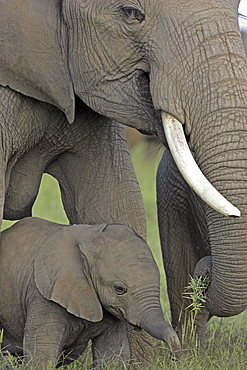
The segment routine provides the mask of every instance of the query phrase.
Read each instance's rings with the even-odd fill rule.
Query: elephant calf
[[[122,359],[129,360],[129,347],[124,323],[129,323],[135,329],[144,329],[153,337],[167,342],[172,353],[179,358],[180,344],[177,335],[164,319],[159,298],[159,272],[148,246],[136,233],[126,226],[118,224],[93,226],[89,225],[61,225],[36,218],[27,218],[20,221],[10,228],[2,232],[0,251],[0,327],[4,329],[3,347],[14,354],[24,354],[25,359],[39,368],[45,367],[48,362],[56,365],[59,360],[64,363],[69,363],[78,357],[84,350],[91,338],[94,363],[100,362],[101,358],[110,358],[114,355],[121,355]]]

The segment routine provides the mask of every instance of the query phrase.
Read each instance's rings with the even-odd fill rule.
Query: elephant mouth
[[[136,331],[140,331],[142,330],[140,326],[137,325],[132,323],[126,319],[122,311],[120,309],[120,311],[117,315],[118,318],[125,323],[127,327],[131,329]]]
[[[137,325],[132,323],[126,319],[124,314],[121,309],[122,308],[116,308],[112,306],[106,306],[105,304],[104,308],[109,312],[115,316],[120,320],[126,324],[126,326],[133,330],[137,331],[141,331],[142,330],[140,326]]]
[[[168,145],[174,160],[182,176],[188,184],[201,199],[211,207],[220,213],[230,218],[240,217],[240,211],[218,192],[202,173],[195,161],[188,146],[183,129],[182,123],[172,116],[162,111],[162,121],[164,130]]]

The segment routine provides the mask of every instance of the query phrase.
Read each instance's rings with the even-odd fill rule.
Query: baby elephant
[[[41,369],[49,363],[56,366],[58,360],[68,363],[77,358],[85,349],[89,340],[92,339],[92,345],[94,364],[99,363],[101,359],[120,354],[123,360],[130,360],[129,347],[125,326],[125,322],[134,329],[143,329],[156,339],[165,340],[175,357],[179,357],[180,344],[176,332],[164,321],[159,296],[159,272],[148,246],[136,233],[126,226],[118,224],[108,225],[61,225],[36,218],[25,218],[1,234],[0,259],[0,326],[4,331],[3,348],[14,354],[24,354],[25,360]]]

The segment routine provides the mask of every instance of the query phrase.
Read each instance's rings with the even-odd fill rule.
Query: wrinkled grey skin
[[[211,226],[214,221],[213,215],[208,215],[208,208],[201,200],[189,187],[182,177],[172,158],[170,151],[166,149],[160,162],[157,174],[157,190],[158,218],[163,259],[167,280],[168,293],[170,302],[173,326],[181,329],[188,304],[188,300],[183,298],[184,288],[189,285],[189,277],[210,275],[210,279],[215,279],[212,275],[213,264],[215,260],[219,263],[214,251],[211,253],[213,234],[221,234],[220,228],[211,232]],[[239,243],[236,251],[231,250],[235,247],[229,240],[222,238],[223,247],[219,249],[221,264],[220,269],[216,276],[221,273],[222,295],[229,296],[229,302],[227,306],[221,307],[222,313],[218,316],[228,316],[235,314],[237,310],[234,304],[238,307],[247,307],[242,294],[241,285],[233,281],[233,275],[240,273],[238,265],[238,259],[245,258],[245,242]],[[197,333],[202,338],[205,331],[205,326],[212,313],[206,309],[202,309],[196,320]],[[241,26],[241,35],[245,51],[247,56],[247,26]],[[217,148],[214,148],[212,155],[217,155]],[[225,187],[231,187],[233,183],[229,182]],[[242,272],[237,279],[243,279]],[[236,234],[239,229],[235,224]],[[231,164],[229,160],[227,173]],[[230,232],[230,224],[234,223],[230,221],[228,227]],[[221,169],[221,176],[224,170]]]
[[[173,159],[169,150],[165,150],[159,165],[157,175],[157,185],[158,219],[163,259],[167,281],[167,286],[171,310],[172,320],[172,325],[180,330],[182,329],[183,321],[189,310],[185,308],[189,305],[188,299],[184,298],[185,287],[189,285],[190,276],[207,276],[210,280],[209,287],[206,291],[206,297],[211,284],[214,284],[217,274],[223,275],[226,280],[220,279],[216,284],[220,284],[222,290],[220,295],[229,297],[229,302],[225,302],[220,296],[222,307],[221,306],[222,314],[218,316],[229,316],[234,313],[237,309],[234,304],[245,309],[245,302],[240,283],[233,282],[233,277],[239,274],[238,280],[243,279],[244,271],[242,270],[235,271],[240,263],[240,259],[245,257],[244,251],[240,247],[235,251],[235,257],[231,256],[229,251],[233,240],[226,240],[222,246],[222,252],[218,251],[219,256],[215,255],[210,228],[211,219],[208,215],[207,205],[194,193],[182,177]],[[207,302],[206,305],[200,312],[196,318],[195,325],[200,339],[203,339],[206,323],[213,314],[207,307]],[[221,269],[217,271],[218,266],[220,258]],[[236,230],[233,238],[237,236],[238,231]],[[223,229],[222,233],[228,232]],[[214,229],[214,233],[219,232]],[[218,286],[214,288],[218,290]]]
[[[165,139],[161,123],[161,111],[171,114],[183,123],[189,144],[199,167],[213,185],[231,202],[240,209],[242,215],[239,220],[228,220],[206,206],[208,232],[212,249],[212,282],[208,290],[207,308],[212,314],[229,316],[241,312],[247,306],[247,261],[246,244],[247,236],[246,201],[247,175],[246,166],[247,152],[246,111],[247,91],[247,64],[237,20],[238,0],[166,0],[162,1],[144,0],[139,1],[115,0],[28,0],[24,2],[0,0],[0,37],[1,131],[0,166],[2,170],[0,181],[1,203],[3,207],[6,192],[8,197],[5,209],[5,218],[28,215],[39,184],[40,172],[47,171],[58,178],[63,192],[63,202],[71,221],[74,216],[81,222],[122,222],[132,227],[140,234],[144,235],[144,215],[141,203],[131,203],[140,196],[119,124],[110,123],[109,119],[140,129],[157,136],[165,144]],[[63,149],[65,137],[60,132],[50,136],[53,128],[67,126],[70,121],[83,128],[89,126],[82,157],[75,147]],[[224,269],[222,246],[226,248],[232,271]],[[94,189],[97,196],[96,201],[90,187],[96,182]],[[103,135],[94,140],[100,126]],[[48,132],[48,150],[44,150]],[[96,111],[98,124],[94,132]],[[109,167],[105,168],[104,153]],[[241,291],[241,299],[236,291]],[[242,257],[236,259],[236,253]]]
[[[194,275],[194,271],[198,261],[204,257],[211,255],[211,249],[206,214],[206,207],[201,200],[190,188],[184,180],[178,170],[169,150],[166,149],[159,164],[157,177],[158,222],[159,226],[163,260],[166,274],[167,286],[173,326],[181,330],[185,316],[188,311],[189,301],[183,297],[184,288],[188,286],[190,277]],[[209,317],[209,312],[204,308],[196,318],[197,333],[201,338],[204,333],[206,323]],[[201,271],[199,275],[203,275],[205,271]],[[210,273],[212,268],[210,265]]]
[[[68,363],[78,357],[85,349],[91,338],[95,366],[102,358],[106,360],[116,355],[125,360],[130,360],[129,346],[124,322],[129,323],[136,330],[144,329],[155,338],[166,340],[172,352],[177,356],[176,351],[181,348],[176,334],[164,320],[159,295],[159,272],[148,245],[133,231],[125,225],[61,225],[36,218],[27,218],[20,221],[6,231],[2,232],[0,254],[0,328],[4,330],[3,348],[13,353],[22,354],[22,348],[26,360],[32,361],[40,369],[50,361],[55,365],[60,355]]]

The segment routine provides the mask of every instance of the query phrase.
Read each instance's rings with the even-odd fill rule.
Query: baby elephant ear
[[[36,285],[40,293],[47,299],[57,303],[66,309],[69,313],[92,322],[97,322],[103,319],[102,307],[94,288],[86,266],[87,262],[80,251],[76,238],[78,232],[78,228],[88,228],[93,226],[72,225],[74,226],[61,226],[60,230],[47,239],[40,249],[34,263],[34,272]]]

